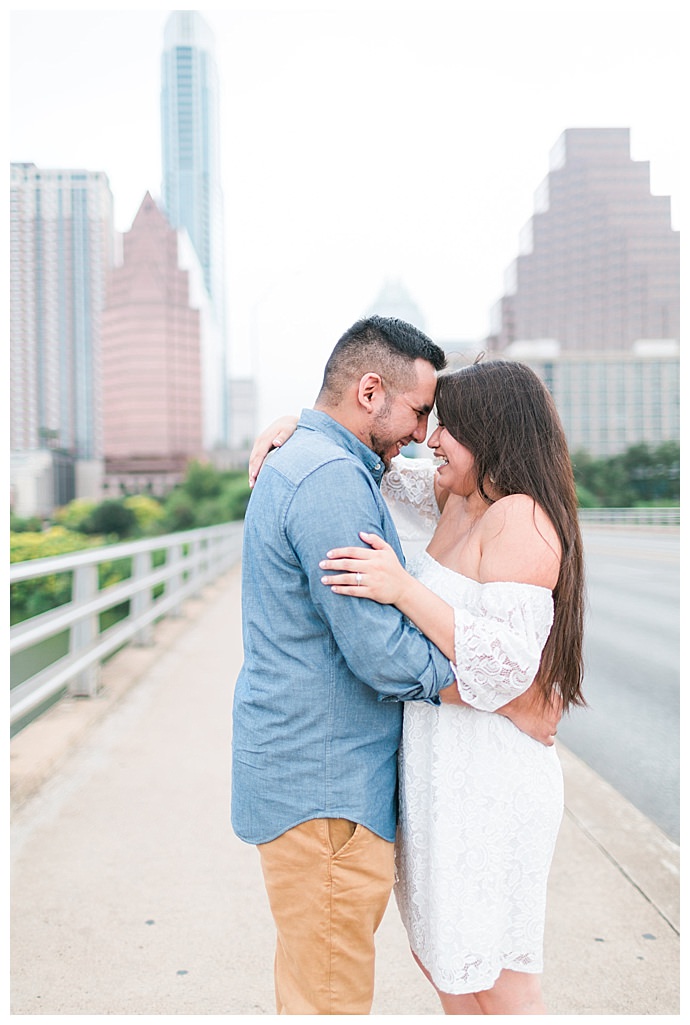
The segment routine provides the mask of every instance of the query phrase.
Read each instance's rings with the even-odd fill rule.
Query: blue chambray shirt
[[[368,600],[333,594],[321,581],[319,563],[333,546],[362,545],[358,531],[365,530],[383,537],[403,559],[396,531],[379,489],[384,467],[378,456],[326,413],[306,409],[291,440],[268,457],[259,475],[246,513],[242,565],[244,662],[236,684],[233,709],[232,826],[239,838],[253,844],[268,842],[294,826],[314,818],[342,817],[361,824],[389,841],[394,841],[397,817],[397,752],[401,736],[403,700],[438,700],[438,692],[455,681],[449,660],[393,607]]]

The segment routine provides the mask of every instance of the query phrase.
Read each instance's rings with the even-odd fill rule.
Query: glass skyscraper
[[[162,160],[162,197],[168,221],[175,229],[185,229],[196,252],[225,350],[227,342],[226,335],[224,245],[224,214],[220,167],[219,108],[219,86],[212,31],[202,17],[196,11],[173,11],[166,23],[162,61],[161,116]],[[227,353],[224,362],[223,394],[227,394]],[[227,407],[223,419],[225,436],[227,436]]]
[[[46,494],[42,514],[75,496],[94,496],[98,491],[102,453],[100,402],[100,371],[101,321],[107,275],[113,265],[113,197],[105,173],[82,170],[39,168],[32,163],[11,164],[10,273],[10,367],[11,389],[10,440],[15,465],[32,460],[39,453],[49,456],[55,472],[55,493]],[[75,468],[76,484],[58,488],[57,464],[69,462]]]
[[[49,515],[56,505],[64,505],[75,497],[95,498],[99,494],[102,472],[102,448],[100,402],[100,373],[101,319],[107,275],[114,260],[113,199],[105,173],[82,170],[40,168],[32,163],[12,163],[11,168],[10,261],[10,397],[11,503],[18,516]]]

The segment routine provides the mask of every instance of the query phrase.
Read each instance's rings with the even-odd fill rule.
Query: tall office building
[[[23,515],[48,515],[54,507],[76,496],[98,497],[102,452],[100,393],[101,318],[107,276],[114,259],[113,200],[106,174],[81,170],[41,169],[30,163],[11,164],[10,265],[10,438],[14,497]],[[39,487],[30,479],[53,472],[53,483]],[[34,490],[34,498],[23,500],[28,488]]]
[[[521,233],[519,255],[506,274],[506,294],[493,310],[489,347],[500,352],[513,343],[546,339],[559,343],[562,352],[575,351],[627,350],[638,340],[679,339],[679,233],[671,227],[670,197],[651,195],[648,162],[631,160],[628,128],[575,128],[566,130],[551,151],[550,172],[535,195],[535,213]]]
[[[150,195],[146,194],[129,232],[123,235],[123,258],[110,277],[103,317],[103,418],[106,488],[112,493],[149,491],[164,495],[184,477],[189,460],[206,458],[218,444],[221,431],[221,394],[218,386],[222,356],[221,340],[211,311],[200,264],[184,230],[174,231]]]
[[[174,229],[185,228],[197,254],[216,319],[226,346],[225,270],[224,249],[224,211],[220,169],[219,86],[213,35],[205,20],[196,11],[173,11],[166,24],[162,62],[161,123],[163,183],[162,193],[166,216]],[[227,433],[227,408],[224,414],[225,435]],[[227,375],[227,355],[223,383]]]

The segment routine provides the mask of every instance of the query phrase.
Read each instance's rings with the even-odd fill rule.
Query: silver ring
[[[356,585],[360,587],[362,580],[362,574],[358,572],[356,574]]]

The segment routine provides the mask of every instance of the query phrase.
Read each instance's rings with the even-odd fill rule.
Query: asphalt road
[[[679,533],[637,529],[587,527],[583,530],[587,573],[588,606],[585,639],[585,693],[589,708],[574,710],[559,727],[559,739],[665,832],[670,839],[679,844],[679,678],[680,644]]]

